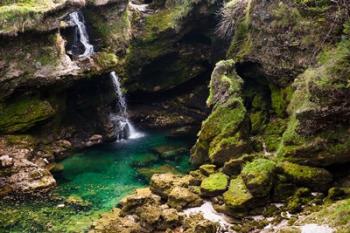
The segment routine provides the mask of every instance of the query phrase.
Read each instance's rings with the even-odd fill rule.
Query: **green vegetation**
[[[267,196],[272,188],[274,175],[276,169],[276,165],[273,161],[266,159],[256,159],[251,162],[247,163],[243,168],[241,174],[242,179],[252,195],[256,197],[260,197]]]
[[[241,176],[238,177],[230,181],[229,189],[223,195],[225,204],[227,208],[235,214],[238,213],[246,211],[247,207],[249,207],[252,202],[253,198],[252,194],[250,193],[245,184]]]
[[[39,21],[43,14],[54,7],[64,2],[64,0],[17,0],[15,1],[7,0],[1,2],[0,7],[0,32],[5,33],[11,33],[12,31],[16,31],[20,30],[25,26],[27,26]]]
[[[203,179],[200,186],[202,195],[207,196],[216,196],[225,191],[226,191],[228,184],[228,176],[227,176],[223,173],[220,172],[209,175],[209,177]]]
[[[18,132],[18,131],[22,132],[32,127],[38,123],[51,117],[55,114],[55,110],[52,107],[49,102],[40,100],[36,98],[30,97],[18,100],[6,106],[0,114],[0,128],[2,133],[9,133]]]
[[[279,167],[286,176],[294,183],[308,187],[318,190],[323,190],[328,187],[327,186],[332,180],[332,175],[326,169],[307,166],[305,166],[289,162],[282,162],[279,166]]]

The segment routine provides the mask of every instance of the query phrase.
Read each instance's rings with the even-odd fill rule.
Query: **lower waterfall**
[[[129,120],[128,118],[126,101],[121,89],[119,78],[115,72],[114,71],[110,73],[110,74],[114,87],[115,92],[117,96],[117,106],[119,110],[118,114],[114,116],[112,116],[112,120],[113,120],[118,123],[119,132],[117,138],[117,140],[128,139],[136,139],[144,136],[144,134],[140,132],[139,133]]]

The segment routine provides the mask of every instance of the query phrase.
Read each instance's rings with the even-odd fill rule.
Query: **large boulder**
[[[214,107],[208,118],[202,123],[201,129],[198,135],[198,139],[191,151],[191,157],[192,163],[199,165],[209,161],[215,164],[221,165],[225,162],[232,158],[240,156],[244,152],[249,150],[249,146],[245,138],[245,132],[247,128],[244,127],[245,123],[246,109],[241,98],[243,82],[242,78],[236,74],[233,60],[228,60],[217,63],[211,77],[210,90],[210,94],[207,101],[208,105]]]
[[[256,159],[251,162],[246,164],[241,172],[241,176],[246,186],[254,197],[262,197],[267,196],[270,192],[273,185],[273,181],[276,169],[276,165],[273,161],[266,159]]]
[[[237,212],[237,214],[245,212],[251,205],[254,199],[248,188],[246,186],[241,176],[238,177],[230,181],[229,189],[223,194],[225,206],[227,207],[228,211],[228,213],[231,213],[234,217]]]
[[[192,192],[187,188],[177,186],[173,188],[169,194],[167,204],[171,207],[180,210],[187,207],[195,207],[200,206],[203,202],[199,195]]]
[[[322,191],[326,190],[328,186],[332,180],[333,179],[332,174],[325,169],[321,168],[306,166],[301,165],[289,162],[284,162],[280,164],[279,165],[279,169],[293,182],[299,185],[312,188],[312,189]]]

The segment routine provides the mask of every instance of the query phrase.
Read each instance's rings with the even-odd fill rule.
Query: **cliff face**
[[[115,106],[116,99],[109,73],[114,70],[120,76],[123,86],[128,92],[128,96],[136,106],[130,114],[136,121],[143,121],[143,125],[157,128],[189,126],[189,130],[206,116],[205,100],[207,75],[211,65],[215,59],[211,47],[214,43],[212,32],[215,3],[201,1],[184,5],[177,2],[159,2],[146,5],[129,3],[128,1],[43,1],[29,0],[27,1],[6,1],[0,4],[0,125],[1,151],[1,195],[13,192],[33,194],[48,190],[56,184],[49,171],[54,167],[55,161],[60,160],[72,151],[115,139],[119,131],[117,122],[112,122],[110,116],[118,112]],[[83,13],[91,42],[94,46],[94,53],[89,57],[83,58],[78,55],[82,53],[82,45],[78,43],[77,28],[68,15],[78,10]],[[169,95],[165,90],[174,93]]]

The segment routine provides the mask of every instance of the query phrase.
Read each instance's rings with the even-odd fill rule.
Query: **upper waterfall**
[[[70,14],[69,13],[70,20],[72,23],[72,24],[76,25],[78,30],[77,35],[79,39],[79,42],[83,45],[84,49],[84,52],[78,56],[80,57],[78,58],[86,58],[91,56],[94,52],[94,48],[92,44],[90,44],[89,40],[89,36],[86,28],[84,18],[82,14],[78,12],[74,12]]]
[[[110,74],[114,87],[115,92],[117,96],[117,106],[119,110],[119,114],[113,117],[117,122],[118,123],[120,132],[118,134],[118,140],[127,138],[128,139],[136,139],[144,136],[144,134],[140,132],[138,132],[129,120],[128,117],[127,110],[127,106],[125,98],[122,92],[120,83],[119,78],[113,70]]]

